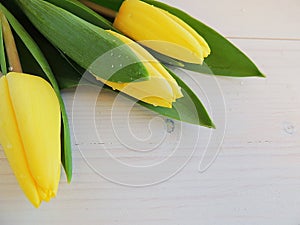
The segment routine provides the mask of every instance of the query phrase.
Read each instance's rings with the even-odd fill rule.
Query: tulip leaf
[[[100,27],[104,29],[111,30],[118,32],[119,32],[113,25],[110,21],[103,17],[102,16],[80,2],[76,0],[44,0],[51,3],[68,11],[86,21]]]
[[[66,10],[83,19],[91,23],[104,29],[110,29],[115,30],[115,29],[112,25],[112,23],[95,12],[77,0],[46,0],[46,1],[51,3]]]
[[[34,0],[17,0],[25,14],[35,26],[53,45],[57,47],[76,62],[77,64],[86,69],[93,74],[107,80],[115,82],[128,82],[146,80],[150,78],[148,72],[143,64],[130,48],[119,39],[101,28],[89,23],[69,12],[46,1]]]
[[[72,177],[72,155],[71,148],[70,133],[68,119],[64,103],[60,93],[60,90],[55,78],[47,61],[37,44],[35,42],[22,26],[8,10],[0,3],[0,10],[2,10],[5,15],[16,33],[30,52],[44,72],[52,85],[54,90],[56,93],[60,104],[62,116],[62,126],[63,124],[62,132],[63,136],[62,141],[63,146],[62,147],[63,151],[62,152],[62,160],[66,173],[68,181],[70,182]]]
[[[38,45],[41,50],[49,63],[57,81],[59,85],[60,89],[69,88],[73,88],[77,86],[79,82],[88,84],[90,83],[81,76],[86,71],[78,65],[71,59],[64,55],[60,50],[56,48],[34,27],[21,10],[14,4],[8,0],[4,1],[6,7],[10,10],[22,25],[25,29],[31,36]],[[29,73],[33,73],[42,77],[48,79],[44,72],[41,69],[39,65],[32,56],[24,44],[16,36],[17,45],[22,65],[25,72]]]
[[[90,0],[90,1],[100,5],[102,6],[110,9],[117,12],[118,10],[119,12],[119,9],[124,0]]]
[[[3,36],[1,15],[2,14],[0,10],[0,61],[1,69],[1,73],[5,75],[6,73],[7,75],[7,68],[5,52],[4,44],[3,40]]]

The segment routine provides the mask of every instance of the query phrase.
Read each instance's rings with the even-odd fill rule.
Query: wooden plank
[[[128,111],[129,102],[118,102],[112,111],[114,96],[107,92],[101,94],[99,99],[94,90],[88,90],[82,95],[76,96],[74,105],[74,90],[65,91],[64,96],[71,121],[73,150],[74,154],[74,178],[72,184],[67,184],[63,174],[57,198],[43,204],[39,210],[34,209],[26,199],[18,186],[2,151],[0,149],[0,224],[12,225],[17,224],[63,224],[162,225],[197,225],[201,224],[260,225],[274,225],[299,224],[300,188],[300,141],[299,137],[300,117],[300,80],[299,75],[300,41],[274,40],[275,39],[300,39],[299,29],[294,29],[299,23],[299,0],[280,1],[234,0],[210,1],[189,1],[167,0],[172,4],[184,9],[220,31],[224,35],[233,37],[232,41],[252,58],[266,75],[266,79],[251,78],[239,79],[219,77],[215,78],[194,73],[181,73],[183,77],[194,89],[209,109],[215,120],[218,129],[212,133],[207,129],[200,129],[187,125],[180,127],[180,123],[155,118],[154,114],[140,107],[134,107],[130,115],[131,130],[136,137],[131,135],[126,122],[122,120]],[[209,165],[220,143],[225,122],[227,127],[218,157],[206,171],[198,171]],[[152,167],[152,173],[144,170],[141,166],[155,165],[158,161],[163,165],[168,155],[172,160],[164,167]],[[133,170],[125,170],[112,160],[112,156],[122,162],[135,166]],[[174,144],[182,141],[184,145],[172,155]],[[216,142],[207,149],[208,137],[212,134]],[[149,150],[144,152],[128,150],[124,145],[120,144],[119,140],[137,150]],[[138,184],[148,184],[156,180],[159,184],[142,187],[131,187]],[[166,138],[158,148],[154,148],[162,136]],[[195,134],[199,134],[199,141],[195,143]],[[113,127],[111,121],[119,122]],[[172,133],[167,131],[174,125]],[[121,181],[128,185],[120,185]],[[246,37],[259,38],[255,40]],[[189,74],[195,79],[189,79]]]
[[[233,40],[236,44],[248,53],[259,65],[267,75],[267,79],[238,79],[218,77],[216,81],[220,85],[225,98],[227,114],[227,127],[223,144],[218,158],[207,171],[200,173],[198,169],[204,153],[204,147],[201,141],[205,141],[205,135],[199,142],[191,160],[177,175],[156,185],[138,188],[122,185],[109,181],[110,177],[131,176],[126,181],[135,183],[144,182],[138,171],[129,175],[127,170],[120,173],[119,168],[106,162],[111,162],[107,155],[102,152],[104,143],[108,151],[121,160],[132,165],[148,165],[164,158],[169,152],[146,152],[142,154],[132,153],[114,139],[115,131],[110,129],[100,130],[100,136],[105,134],[105,140],[99,141],[91,131],[89,113],[86,107],[94,96],[92,91],[84,93],[81,99],[75,99],[80,103],[73,113],[78,121],[71,124],[77,126],[77,140],[73,139],[75,172],[72,184],[67,184],[63,176],[57,198],[35,210],[27,201],[18,187],[5,159],[1,158],[0,171],[0,224],[60,224],[65,223],[84,224],[184,224],[194,225],[203,224],[297,224],[300,220],[298,211],[300,203],[300,172],[300,143],[297,129],[300,125],[299,111],[300,107],[299,75],[300,71],[297,60],[300,56],[300,47],[298,41]],[[111,122],[110,109],[113,98],[110,93],[103,93],[96,103],[96,122]],[[134,108],[132,122],[138,127],[146,125],[153,114],[142,108]],[[215,97],[209,96],[209,90],[217,87],[209,85],[212,77],[192,74],[198,83],[203,85],[202,91],[208,95],[207,105]],[[181,149],[174,162],[181,162],[194,146],[187,145]],[[64,96],[71,117],[74,91],[65,91]],[[121,113],[127,110],[126,104],[121,104],[117,116],[121,118]],[[154,176],[158,173],[167,174],[169,167],[159,170],[154,170]],[[211,109],[217,116],[224,108],[219,107]],[[152,131],[161,133],[159,120]],[[166,144],[171,144],[176,136],[172,136]],[[152,143],[147,141],[145,147],[153,147]],[[95,172],[95,168],[104,170]],[[87,161],[82,156],[88,156]],[[191,140],[188,136],[182,137]]]
[[[300,2],[297,0],[264,0],[266,1],[254,0],[250,1],[246,0],[222,0],[202,1],[186,0],[188,1],[172,0],[166,0],[165,2],[183,9],[208,25],[214,28],[227,37],[235,37],[266,38],[271,39],[275,38],[280,39],[300,39],[300,31],[299,27],[300,21]]]

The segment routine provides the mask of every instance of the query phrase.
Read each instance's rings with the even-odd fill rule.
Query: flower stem
[[[3,13],[1,16],[1,20],[3,35],[7,56],[9,63],[9,71],[19,72],[21,73],[22,72],[22,68],[19,57],[13,34],[9,24]]]
[[[104,16],[111,18],[115,18],[117,16],[117,12],[108,8],[102,6],[88,0],[78,0],[82,3],[88,7]]]
[[[1,72],[0,76],[7,74],[7,70],[6,59],[4,45],[3,38],[2,21],[2,13],[0,10],[0,61],[1,69],[0,73]]]

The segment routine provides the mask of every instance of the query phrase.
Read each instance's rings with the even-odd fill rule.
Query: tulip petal
[[[207,43],[202,36],[199,35],[195,30],[182,20],[179,18],[168,12],[164,10],[160,9],[163,13],[172,19],[185,29],[186,29],[186,31],[190,33],[198,42],[198,44],[202,47],[203,57],[207,57],[210,53],[211,51],[208,44]]]
[[[0,77],[0,126],[1,130],[0,135],[0,142],[4,149],[6,155],[11,167],[15,174],[20,186],[29,200],[30,200],[33,205],[37,207],[40,205],[40,200],[39,195],[37,191],[35,182],[32,177],[27,162],[23,145],[16,121],[15,115],[11,101],[8,85],[7,81],[6,76]]]
[[[175,80],[162,66],[158,61],[154,58],[144,49],[136,43],[135,43],[128,38],[124,36],[112,31],[108,31],[119,38],[127,44],[135,53],[143,63],[150,75],[150,80],[146,81],[127,83],[120,83],[112,82],[97,78],[97,79],[101,81],[107,85],[113,88],[123,92],[135,98],[156,106],[161,106],[171,108],[172,106],[172,102],[176,101],[176,99],[182,97],[180,89]]]
[[[126,35],[137,41],[142,41],[142,44],[158,52],[183,61],[194,63],[201,64],[204,58],[203,54],[203,50],[197,39],[184,27],[170,16],[165,13],[160,9],[139,0],[125,0],[123,3],[114,22],[114,27],[121,31]]]
[[[21,139],[23,143],[26,158],[28,162],[29,169],[39,189],[38,191],[42,200],[46,200],[56,194],[59,180],[56,175],[60,170],[60,162],[61,158],[60,145],[60,127],[61,123],[60,118],[60,109],[58,100],[56,95],[49,83],[39,77],[35,76],[18,73],[10,73],[6,76],[8,82],[10,97],[11,95],[12,105],[15,113]]]

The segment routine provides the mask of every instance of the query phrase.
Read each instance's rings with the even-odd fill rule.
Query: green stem
[[[0,10],[0,57],[1,73],[2,75],[6,75],[7,74],[7,70],[6,59],[4,45],[3,38],[2,21],[2,13]]]
[[[4,14],[2,14],[1,17],[2,30],[5,46],[8,59],[9,63],[9,69],[10,71],[19,72],[21,73],[22,72],[22,68],[19,57],[13,34],[10,27],[9,23],[6,18]]]
[[[82,3],[88,7],[104,16],[111,18],[115,18],[117,16],[117,12],[113,10],[102,6],[88,0],[78,0]]]

